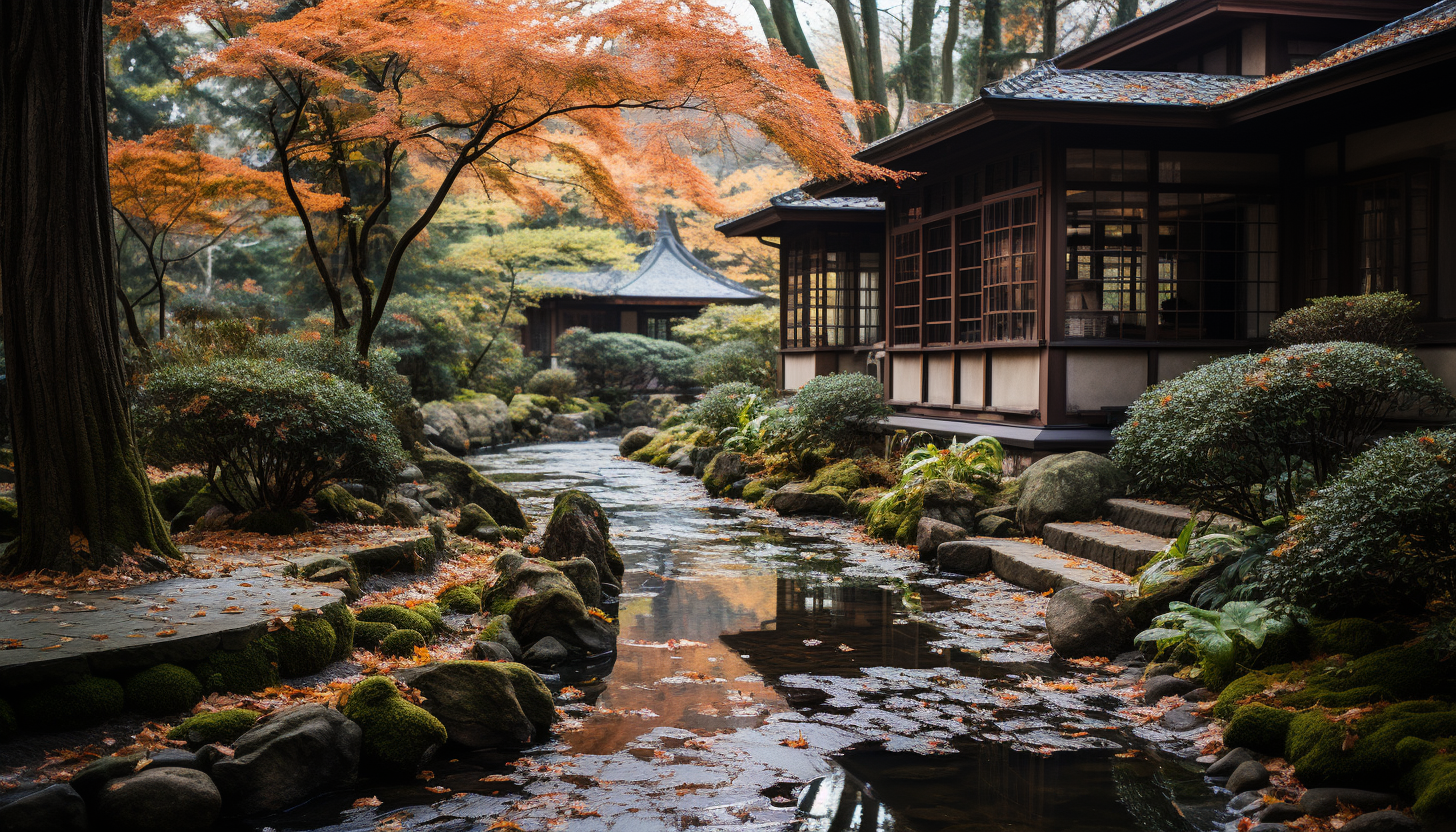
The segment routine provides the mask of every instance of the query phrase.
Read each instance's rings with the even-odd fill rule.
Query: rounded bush
[[[419,633],[413,630],[396,630],[385,637],[380,644],[378,652],[389,656],[404,657],[411,656],[415,647],[425,647],[425,640]]]
[[[284,678],[291,678],[311,675],[323,669],[333,660],[336,643],[336,635],[333,627],[322,615],[311,613],[296,614],[290,621],[291,627],[285,625],[271,634],[277,647],[279,675]]]
[[[446,729],[440,721],[422,708],[404,699],[388,676],[374,676],[352,685],[342,713],[360,726],[363,736],[362,761],[367,765],[391,771],[413,771],[429,758],[436,749],[448,740]]]
[[[358,621],[355,627],[355,643],[360,649],[375,650],[386,637],[397,631],[396,625],[385,622],[378,622]]]
[[[718,344],[706,349],[698,355],[693,364],[695,377],[702,384],[711,386],[735,382],[768,388],[775,384],[776,374],[777,339],[772,342],[748,340],[739,340]]]
[[[563,401],[571,399],[577,387],[578,382],[576,373],[568,369],[560,368],[552,368],[542,370],[533,375],[524,388],[527,393],[547,396]]]
[[[434,629],[430,622],[418,612],[399,605],[391,604],[380,604],[364,608],[356,614],[359,622],[380,622],[392,624],[399,630],[415,630],[423,639],[434,635]]]
[[[1400,347],[1414,342],[1420,331],[1413,319],[1419,305],[1401,292],[1386,292],[1355,296],[1338,296],[1316,299],[1279,317],[1270,325],[1270,339],[1281,346],[1332,341],[1366,342],[1391,347]]]
[[[357,385],[327,373],[309,370],[281,361],[227,359],[204,365],[166,367],[152,374],[140,392],[135,412],[139,435],[165,458],[207,465],[212,493],[235,511],[256,509],[290,510],[299,506],[331,479],[340,478],[387,484],[404,457],[393,425],[377,400]]]
[[[217,743],[230,746],[243,734],[250,730],[259,717],[257,712],[245,709],[237,708],[197,714],[184,720],[168,732],[169,739],[186,741],[190,746],[197,747],[208,744]]]
[[[1266,563],[1263,578],[1273,593],[1317,611],[1387,610],[1413,604],[1418,607],[1431,595],[1456,589],[1456,571],[1450,567],[1451,552],[1456,549],[1456,430],[1414,432],[1382,441],[1356,458],[1347,469],[1298,509],[1294,522]]]
[[[690,408],[687,415],[687,420],[707,430],[715,436],[725,428],[739,425],[739,414],[762,394],[761,388],[747,382],[729,382],[716,385],[701,396]]]
[[[220,650],[207,657],[194,668],[194,672],[207,693],[252,693],[278,684],[279,678],[278,664],[279,660],[277,646],[270,635],[252,641],[240,651]]]
[[[17,715],[20,722],[30,729],[45,732],[87,727],[117,716],[124,712],[126,697],[122,685],[115,680],[99,677],[89,676],[77,682],[52,686],[40,690],[17,702]]]
[[[818,376],[805,383],[794,396],[790,404],[789,428],[805,438],[793,444],[805,445],[807,440],[817,439],[834,445],[836,449],[844,450],[867,434],[869,426],[893,412],[885,403],[883,387],[877,379],[861,373],[843,373]]]
[[[169,715],[187,711],[202,698],[202,684],[192,672],[173,664],[160,664],[130,676],[124,684],[126,706],[128,710],[152,717]]]
[[[1144,494],[1223,512],[1254,523],[1292,513],[1310,490],[1326,482],[1378,432],[1388,415],[1406,410],[1449,411],[1456,407],[1456,397],[1412,355],[1372,344],[1329,341],[1215,360],[1147,390],[1129,409],[1126,422],[1114,431],[1116,442],[1110,456]]]
[[[594,333],[584,328],[578,327],[567,330],[556,341],[558,352],[577,373],[579,381],[593,391],[608,389],[644,389],[655,381],[664,386],[674,386],[687,380],[691,374],[691,363],[696,354],[691,348],[679,343],[626,333]]]

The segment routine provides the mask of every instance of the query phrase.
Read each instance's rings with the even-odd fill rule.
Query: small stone
[[[1333,816],[1339,812],[1339,804],[1343,803],[1365,812],[1373,812],[1399,803],[1398,796],[1387,793],[1349,788],[1316,788],[1307,790],[1301,799],[1301,805],[1307,814],[1320,818]]]
[[[974,541],[952,541],[944,544],[937,549],[936,558],[940,570],[971,576],[983,574],[991,569],[991,557],[989,549]]]
[[[1225,778],[1232,774],[1237,767],[1245,762],[1256,760],[1256,756],[1248,749],[1240,747],[1231,750],[1226,753],[1210,766],[1205,772],[1206,776],[1216,778]]]
[[[1229,777],[1226,786],[1231,792],[1240,793],[1251,791],[1256,791],[1269,785],[1269,773],[1263,765],[1256,761],[1247,761],[1239,765]]]
[[[232,758],[225,753],[215,744],[210,744],[202,747],[195,753],[196,766],[200,771],[210,772],[214,764],[221,760]]]
[[[495,641],[478,641],[473,644],[472,653],[475,659],[485,661],[513,661],[514,658],[505,646]]]
[[[20,798],[0,807],[0,828],[8,832],[84,832],[87,828],[87,814],[84,800],[70,785],[56,784]]]
[[[1199,687],[1183,694],[1183,698],[1190,702],[1202,702],[1215,700],[1218,696],[1209,689],[1205,687]]]
[[[1115,665],[1131,668],[1136,667],[1144,667],[1148,664],[1145,655],[1140,651],[1134,650],[1118,654],[1111,662]]]
[[[1262,822],[1277,823],[1293,820],[1306,816],[1304,811],[1298,803],[1277,802],[1268,805],[1256,814],[1256,819]]]
[[[1160,676],[1149,679],[1144,685],[1144,704],[1154,704],[1163,698],[1171,696],[1180,697],[1196,688],[1194,682],[1174,676]]]
[[[1249,832],[1287,832],[1288,827],[1281,823],[1259,823],[1249,829]]]
[[[1349,821],[1341,828],[1343,832],[1415,832],[1420,829],[1420,825],[1412,818],[1401,812],[1393,810],[1382,810],[1362,814]]]
[[[111,781],[101,791],[96,800],[97,813],[106,818],[106,829],[121,832],[149,832],[160,829],[178,832],[201,832],[211,828],[221,812],[222,800],[220,793],[207,774],[195,770],[176,768],[148,769],[139,773]]]
[[[1162,717],[1161,724],[1167,729],[1174,732],[1183,732],[1198,729],[1205,725],[1207,721],[1204,717],[1194,711],[1192,705],[1185,705],[1168,712]]]
[[[1162,662],[1149,665],[1143,675],[1144,680],[1160,676],[1170,676],[1176,673],[1182,667],[1176,663],[1168,662]]]
[[[525,651],[522,662],[530,666],[551,666],[566,660],[569,655],[567,648],[559,641],[553,637],[547,636],[534,643]]]
[[[1019,530],[1014,520],[995,515],[990,515],[976,520],[976,529],[978,534],[988,537],[1001,538],[1014,537]]]
[[[1263,795],[1256,791],[1247,791],[1235,795],[1227,805],[1229,811],[1242,815],[1251,815],[1263,807],[1264,803]]]
[[[922,517],[918,523],[916,545],[921,560],[928,561],[936,557],[936,552],[941,544],[964,539],[970,536],[964,528],[947,522]]]
[[[1051,598],[1046,609],[1045,624],[1051,645],[1058,655],[1066,659],[1116,655],[1130,645],[1134,632],[1133,624],[1118,610],[1112,597],[1106,592],[1082,585],[1074,585],[1058,590]]]

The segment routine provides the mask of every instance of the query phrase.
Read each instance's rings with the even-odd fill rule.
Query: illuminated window
[[[1036,195],[1026,195],[986,204],[982,214],[984,227],[983,238],[983,338],[987,342],[1031,340],[1036,338]]]

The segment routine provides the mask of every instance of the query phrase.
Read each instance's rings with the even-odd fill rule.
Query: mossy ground
[[[125,702],[128,710],[150,717],[163,716],[187,711],[202,698],[203,685],[191,671],[173,664],[160,664],[131,676],[124,682]]]
[[[380,643],[379,652],[389,656],[404,657],[410,656],[415,648],[425,646],[425,640],[417,631],[410,629],[399,629],[387,635]]]
[[[277,646],[270,635],[255,640],[239,651],[219,650],[194,667],[193,671],[208,693],[249,693],[258,691],[278,684],[279,679]]]
[[[43,731],[56,731],[87,727],[117,716],[124,712],[126,699],[123,687],[118,681],[101,677],[89,676],[79,681],[42,688],[19,700],[16,709],[18,720],[30,730]]]
[[[213,743],[232,745],[239,737],[253,726],[259,716],[256,711],[236,708],[226,710],[197,714],[184,720],[168,732],[169,739],[186,741],[192,748]]]
[[[416,611],[399,605],[389,604],[367,606],[356,614],[359,622],[376,622],[393,624],[398,630],[414,630],[423,638],[428,638],[434,635],[434,629],[429,620]]]

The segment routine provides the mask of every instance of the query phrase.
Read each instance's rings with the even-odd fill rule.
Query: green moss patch
[[[245,709],[229,709],[222,711],[203,713],[189,717],[170,730],[167,735],[169,739],[186,741],[193,748],[214,743],[231,746],[240,736],[253,727],[259,716],[257,712]]]
[[[193,670],[207,693],[249,693],[259,691],[278,684],[279,679],[277,646],[271,636],[265,636],[252,642],[240,651],[219,650],[198,664]]]
[[[393,624],[398,630],[413,630],[423,638],[432,637],[435,629],[426,618],[413,610],[399,605],[389,604],[368,606],[356,613],[359,622],[377,622]]]
[[[44,732],[66,730],[91,726],[120,715],[124,710],[126,697],[123,686],[115,680],[91,676],[76,682],[43,688],[17,702],[17,718],[30,729]]]
[[[426,602],[407,608],[426,620],[434,633],[444,632],[445,625],[440,607],[435,602]]]
[[[341,660],[353,653],[355,632],[357,625],[357,620],[353,612],[345,602],[336,602],[321,608],[320,613],[334,631],[335,642],[331,660]]]
[[[169,520],[179,514],[207,483],[206,478],[199,474],[187,474],[168,478],[149,485],[153,500],[163,517]]]
[[[814,475],[809,484],[809,490],[817,492],[822,489],[831,487],[843,489],[846,495],[866,486],[867,482],[863,472],[852,460],[845,460],[838,463],[820,468]]]
[[[125,702],[128,710],[150,717],[164,716],[187,711],[202,698],[203,685],[191,671],[173,664],[160,664],[130,676],[124,684]]]
[[[411,656],[415,647],[425,647],[425,640],[417,631],[410,629],[398,629],[385,637],[380,644],[378,651],[388,656],[405,657]]]
[[[368,765],[392,771],[414,771],[447,741],[446,730],[439,720],[420,707],[402,698],[391,678],[375,675],[356,684],[351,689],[343,711],[344,715],[359,725],[363,733],[362,760]]]
[[[1225,730],[1224,743],[1228,748],[1244,747],[1266,755],[1278,756],[1283,754],[1290,726],[1295,716],[1294,712],[1259,704],[1248,704],[1238,708]]]
[[[466,585],[454,585],[446,588],[437,595],[437,603],[444,608],[456,613],[465,614],[473,614],[479,612],[481,607],[481,596]]]
[[[396,625],[386,622],[378,622],[358,621],[355,627],[355,643],[360,649],[375,650],[387,636],[397,631]]]

